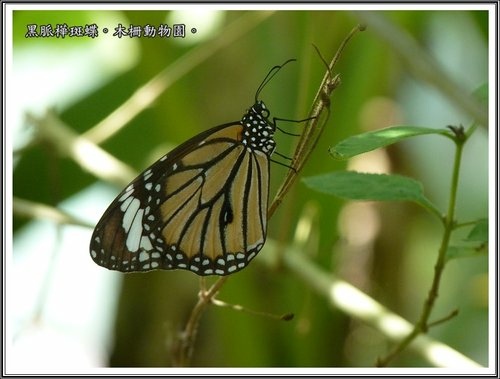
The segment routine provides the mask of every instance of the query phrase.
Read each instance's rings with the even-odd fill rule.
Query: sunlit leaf
[[[336,159],[342,160],[373,150],[390,145],[405,139],[422,135],[439,134],[449,136],[449,131],[442,129],[438,129],[410,126],[396,126],[394,127],[386,128],[353,136],[342,141],[329,149],[330,154]]]

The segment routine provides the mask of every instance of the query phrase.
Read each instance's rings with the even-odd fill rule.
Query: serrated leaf
[[[436,129],[412,126],[396,126],[382,129],[353,136],[342,141],[329,149],[330,154],[336,159],[342,160],[347,159],[360,154],[393,144],[402,140],[413,137],[422,135],[437,134],[444,135],[449,137],[449,131],[442,129]]]
[[[307,186],[320,192],[351,200],[392,201],[412,201],[417,203],[439,216],[439,212],[431,202],[424,195],[421,183],[413,179],[398,175],[375,174],[361,173],[350,171],[340,171],[302,179]]]

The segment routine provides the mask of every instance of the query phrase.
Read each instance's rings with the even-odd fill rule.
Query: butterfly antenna
[[[270,70],[258,88],[255,95],[255,102],[259,101],[258,100],[259,95],[262,90],[267,84],[274,76],[277,72],[287,64],[293,61],[296,61],[296,59],[290,59],[286,61],[281,65],[277,65],[271,68]]]

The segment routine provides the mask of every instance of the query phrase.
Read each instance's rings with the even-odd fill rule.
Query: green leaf
[[[478,220],[473,228],[470,232],[466,239],[466,241],[480,242],[488,242],[488,219],[481,219],[479,220]]]
[[[347,159],[360,154],[398,142],[405,139],[421,135],[438,134],[450,137],[449,131],[442,129],[438,129],[410,126],[395,126],[361,134],[350,137],[340,142],[335,146],[329,149],[330,154],[336,159],[342,160]]]
[[[487,254],[487,249],[485,245],[480,245],[476,247],[468,246],[449,246],[446,253],[446,259],[449,260],[453,259],[462,258],[474,257],[479,255],[483,255]]]
[[[320,192],[351,200],[392,201],[413,201],[440,217],[440,213],[436,208],[424,195],[421,183],[413,179],[406,177],[397,175],[375,174],[361,173],[350,171],[340,171],[302,179],[308,187]]]
[[[487,105],[488,103],[488,83],[484,83],[476,89],[473,93],[476,98],[484,105]]]

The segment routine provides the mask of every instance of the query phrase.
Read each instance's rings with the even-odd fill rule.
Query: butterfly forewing
[[[148,168],[120,193],[104,214],[94,230],[90,246],[91,256],[96,263],[107,268],[125,272],[146,271],[157,269],[188,269],[200,275],[226,275],[242,269],[262,248],[266,237],[269,176],[269,158],[274,150],[274,124],[267,120],[268,111],[260,100],[246,113],[241,122],[217,126],[190,139]]]

